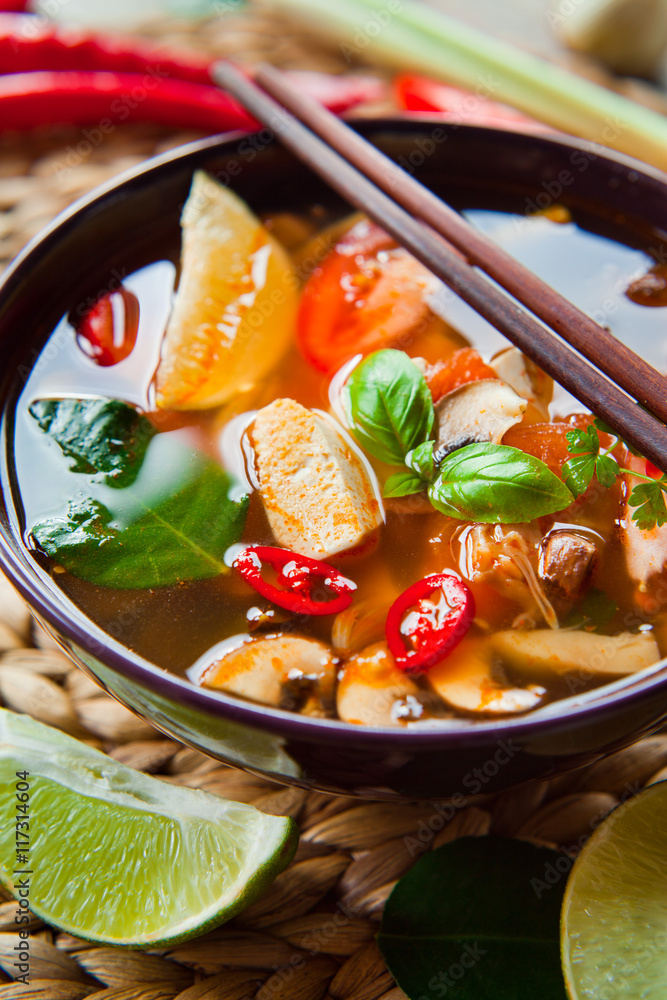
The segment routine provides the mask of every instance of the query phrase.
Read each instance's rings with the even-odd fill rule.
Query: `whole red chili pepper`
[[[398,667],[407,673],[415,675],[423,673],[447,656],[466,634],[475,616],[475,601],[470,588],[453,573],[444,573],[430,575],[416,582],[399,596],[389,610],[386,621],[385,632],[388,645]],[[428,600],[435,591],[441,592],[437,603]]]
[[[93,33],[71,26],[61,26],[32,15],[0,14],[0,74],[48,71],[106,71],[118,73],[153,73],[162,78],[212,86],[210,73],[211,61],[209,57],[153,44],[136,38],[110,34]],[[365,76],[340,76],[310,71],[296,71],[288,74],[295,82],[332,111],[339,112],[363,101],[374,101],[383,96],[385,87],[377,78]]]
[[[214,133],[236,129],[256,129],[258,125],[234,99],[216,87],[163,77],[157,69],[140,74],[83,71],[29,72],[0,76],[0,130],[26,130],[44,124],[66,123],[77,125],[92,125],[94,134],[101,140],[119,124],[126,121],[140,121],[201,130]],[[378,81],[339,78],[306,72],[293,75],[302,86],[334,112],[339,113],[377,93]]]
[[[47,19],[23,14],[1,14],[0,19],[0,73],[12,73],[45,70],[79,70],[142,73],[157,70],[162,76],[205,85],[212,84],[209,72],[210,60],[206,57],[167,49],[141,40],[120,35],[92,33],[74,26],[57,25]]]
[[[256,128],[257,124],[231,97],[214,87],[163,78],[156,74],[121,74],[106,72],[43,72],[0,76],[0,128],[23,130],[44,124],[63,123],[82,125],[93,123],[102,137],[124,121],[142,121],[215,132],[227,130]]]
[[[256,591],[278,606],[295,613],[313,615],[326,615],[339,613],[350,605],[356,585],[328,564],[281,548],[268,546],[249,546],[234,559],[233,566]],[[276,584],[271,583],[262,577],[262,569],[265,564],[277,571]],[[314,596],[314,588],[317,584],[326,591],[326,597]]]

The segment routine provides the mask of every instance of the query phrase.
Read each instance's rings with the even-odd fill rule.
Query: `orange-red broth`
[[[140,299],[141,319],[137,346],[120,380],[114,367],[100,368],[83,357],[65,316],[27,382],[18,407],[16,431],[16,479],[28,527],[42,518],[63,515],[68,501],[81,491],[80,480],[67,470],[69,462],[26,413],[31,400],[46,396],[96,394],[144,406],[169,309],[176,273],[174,265],[163,260],[129,276],[124,284]],[[248,632],[248,613],[252,608],[271,609],[234,571],[218,578],[147,590],[127,590],[95,586],[51,565],[56,584],[100,627],[132,650],[164,668],[182,674],[207,650],[229,636]],[[471,219],[550,282],[639,350],[658,367],[665,366],[667,351],[663,309],[648,309],[631,301],[623,290],[653,265],[648,254],[580,229],[572,223],[558,225],[545,218],[521,219],[504,213],[471,211]],[[330,560],[358,585],[355,600],[386,609],[399,593],[426,574],[459,568],[459,538],[466,525],[436,512],[413,514],[411,497],[402,503],[388,504],[386,523],[372,552]],[[603,589],[619,609],[603,630],[610,634],[651,623],[662,655],[667,653],[666,614],[652,594],[638,594],[628,578],[614,525],[620,511],[621,482],[608,491],[594,486],[564,514],[541,519],[539,527],[545,533],[556,520],[583,524],[603,532],[607,540],[594,569],[591,586]],[[329,378],[311,367],[294,346],[259,392],[220,411],[151,414],[162,434],[177,436],[220,461],[220,432],[227,418],[280,397],[291,397],[307,407],[329,407]],[[508,345],[501,336],[464,304],[446,296],[441,310],[451,327],[450,336],[434,335],[431,329],[411,342],[406,353],[434,362],[470,342],[488,358]],[[585,424],[589,418],[575,418],[582,406],[557,387],[550,415],[561,420],[559,428],[513,428],[505,442],[533,452],[556,470],[565,456],[565,423]],[[471,582],[479,619],[492,629],[508,629],[521,615],[523,607],[486,582]],[[248,544],[275,544],[258,495],[252,494],[243,541]],[[566,677],[546,683],[548,701],[603,683],[605,679],[577,677],[575,685]],[[291,623],[298,633],[331,642],[332,618],[325,615]],[[294,244],[307,233],[310,224],[277,217],[275,232]],[[382,639],[382,611],[361,637],[363,644]],[[277,609],[271,631],[284,627],[288,614]]]

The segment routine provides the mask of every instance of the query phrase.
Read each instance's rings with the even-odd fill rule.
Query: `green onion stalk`
[[[277,6],[307,19],[338,38],[342,54],[349,60],[358,55],[370,56],[396,69],[417,72],[507,104],[548,125],[586,140],[637,158],[667,172],[667,118],[620,95],[414,0],[273,0]]]

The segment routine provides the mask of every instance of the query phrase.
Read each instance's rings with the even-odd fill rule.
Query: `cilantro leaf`
[[[667,490],[667,475],[653,482],[648,482],[635,486],[628,500],[629,505],[638,508],[631,516],[641,530],[649,530],[667,523],[667,507],[665,503],[665,490]]]
[[[596,455],[600,452],[600,442],[598,432],[593,424],[582,430],[576,428],[566,433],[566,439],[568,443],[568,449],[571,453],[576,454],[582,453]]]
[[[567,486],[575,496],[581,495],[588,487],[595,474],[602,487],[608,488],[612,486],[620,472],[617,461],[610,455],[601,452],[601,445],[598,430],[613,434],[612,430],[602,421],[596,418],[593,424],[583,430],[573,429],[566,434],[569,452],[574,456],[565,462],[562,468],[562,477]]]
[[[587,454],[576,455],[564,463],[561,471],[562,479],[575,497],[583,494],[589,485],[595,472],[596,464],[596,460],[594,456]]]
[[[608,488],[613,485],[620,471],[618,464],[612,456],[608,455],[599,455],[595,461],[595,470],[598,481],[603,487]]]

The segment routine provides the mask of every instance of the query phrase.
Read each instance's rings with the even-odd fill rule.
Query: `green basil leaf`
[[[420,492],[426,488],[428,484],[420,476],[410,472],[399,472],[389,477],[386,482],[383,491],[384,498],[394,498],[406,496]]]
[[[174,584],[185,580],[211,578],[228,571],[223,561],[225,550],[240,539],[246,520],[249,497],[232,498],[237,485],[230,475],[209,459],[198,455],[185,481],[181,480],[170,494],[133,500],[132,515],[123,527],[103,503],[91,497],[70,503],[67,516],[43,520],[32,528],[32,535],[43,551],[72,574],[93,583],[119,589],[143,589]]]
[[[84,473],[106,473],[106,485],[124,488],[134,482],[140,470],[147,447],[156,430],[152,423],[134,408],[118,400],[96,399],[43,399],[32,403],[29,410],[43,431],[56,441],[65,455],[75,460],[69,470]]]
[[[667,477],[650,483],[646,482],[634,487],[628,499],[629,505],[639,508],[633,513],[632,518],[641,530],[650,530],[655,527],[667,523],[667,509],[663,490],[667,488]]]
[[[589,454],[577,455],[566,461],[562,467],[561,473],[563,480],[575,497],[583,494],[588,487],[596,470],[596,460],[594,456]]]
[[[444,997],[459,1000],[536,1000],[567,1000],[560,962],[559,935],[560,907],[571,860],[558,852],[513,839],[488,836],[462,838],[424,855],[396,885],[385,906],[381,927],[377,940],[388,967],[402,990],[413,1000],[437,1000]]]
[[[346,384],[343,395],[344,404],[353,434],[360,444],[373,456],[390,465],[401,465],[409,452],[428,438],[434,425],[435,415],[431,394],[423,376],[417,367],[403,351],[387,349],[371,354],[352,373]]]
[[[429,440],[420,445],[408,453],[405,458],[405,464],[428,482],[432,482],[435,477],[436,473],[434,457],[434,451],[435,441]]]
[[[479,443],[466,446],[450,454],[441,465],[439,477],[429,490],[429,497],[434,507],[446,515],[464,520],[498,523],[528,522],[540,516],[567,508],[572,500],[572,495],[566,485],[540,460],[516,448],[488,443]]]

